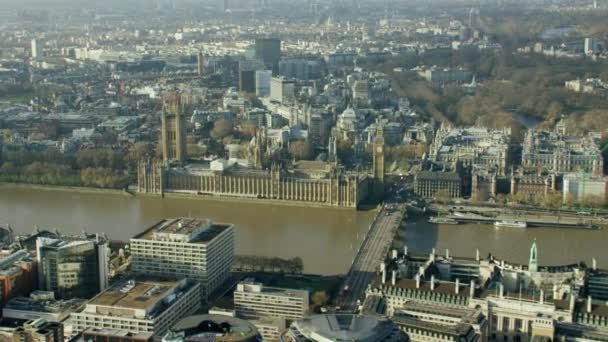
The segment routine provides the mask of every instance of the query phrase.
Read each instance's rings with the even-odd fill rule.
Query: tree
[[[337,155],[340,160],[345,163],[351,160],[354,156],[354,150],[352,142],[348,140],[342,139],[338,139],[336,143]]]
[[[250,139],[256,134],[257,130],[257,126],[254,122],[248,121],[244,122],[240,125],[240,127],[239,132],[242,138],[246,139]]]
[[[214,122],[214,124],[213,128],[211,132],[211,136],[212,138],[217,140],[221,140],[227,137],[232,134],[233,128],[233,123],[230,121],[225,119],[221,119],[219,120]]]
[[[318,291],[314,292],[311,298],[312,301],[315,306],[319,307],[324,305],[328,302],[329,298],[326,292],[321,290],[322,291]]]
[[[290,143],[289,149],[291,156],[297,160],[307,160],[311,158],[311,151],[310,144],[304,140],[301,140]]]
[[[128,161],[131,168],[135,168],[140,161],[150,158],[154,157],[155,153],[155,146],[153,143],[143,142],[137,142],[129,148],[127,156]]]

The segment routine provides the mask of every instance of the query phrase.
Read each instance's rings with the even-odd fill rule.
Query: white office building
[[[295,99],[295,83],[283,77],[275,77],[271,78],[270,91],[270,100],[281,103],[292,103]]]
[[[606,180],[604,177],[594,176],[590,174],[578,173],[565,175],[563,179],[563,200],[565,203],[570,202],[574,202],[579,203],[587,201],[596,201],[600,204],[605,202],[606,198]]]
[[[132,270],[138,274],[157,276],[194,279],[202,283],[203,298],[207,298],[212,292],[228,278],[234,257],[234,225],[214,223],[210,220],[191,218],[176,218],[162,220],[137,236],[131,239]]]
[[[300,319],[306,316],[309,310],[309,295],[308,291],[287,289],[271,287],[265,287],[262,283],[246,282],[242,282],[238,284],[234,294],[234,305],[237,316],[247,319],[254,319],[262,317],[275,317],[295,320]]]
[[[40,53],[38,43],[36,39],[32,39],[31,42],[31,57],[34,59],[40,57]]]
[[[71,318],[73,325],[74,333],[80,332],[89,328],[110,329],[117,329],[133,333],[151,332],[156,335],[162,335],[175,323],[182,318],[190,315],[199,309],[201,301],[200,294],[200,284],[194,281],[185,279],[178,281],[166,281],[147,279],[140,279],[123,281],[97,295],[88,302],[80,312],[72,313]]]

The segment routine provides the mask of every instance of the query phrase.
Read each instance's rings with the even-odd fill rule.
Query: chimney
[[[576,297],[574,293],[572,291],[570,294],[569,310],[572,314],[574,311],[575,307]]]
[[[541,289],[540,292],[540,304],[544,304],[544,300],[545,294],[543,289]]]
[[[587,298],[587,313],[591,313],[592,309],[592,298],[593,297],[589,296]]]
[[[446,259],[449,259],[450,258],[449,249],[446,249],[445,254]]]
[[[460,284],[459,278],[456,278],[455,283],[455,294],[459,295],[457,294],[459,294],[459,290]]]
[[[471,299],[472,298],[474,297],[475,289],[475,280],[471,280],[470,283],[470,291],[469,295]]]
[[[395,260],[398,258],[398,253],[397,249],[393,249],[392,252],[392,259]]]
[[[415,277],[416,283],[416,289],[419,289],[420,288],[420,284],[421,278],[420,280],[420,275],[416,275]]]
[[[479,263],[480,259],[480,253],[479,249],[476,249],[476,261],[478,261]]]
[[[396,284],[396,272],[394,269],[392,272],[392,277],[391,282],[392,286],[395,286]]]
[[[592,270],[595,271],[597,270],[597,260],[594,258],[592,258]]]
[[[499,286],[499,298],[504,298],[504,287],[502,283],[500,283]]]
[[[407,256],[408,254],[408,246],[406,245],[404,245],[403,250],[404,256]]]
[[[431,291],[434,291],[435,287],[435,276],[433,275],[431,276],[430,287]]]

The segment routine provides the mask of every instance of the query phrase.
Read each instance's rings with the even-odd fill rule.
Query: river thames
[[[271,205],[267,203],[257,203],[191,199],[165,199],[150,197],[134,197],[124,194],[77,192],[62,190],[42,190],[23,186],[0,185],[0,225],[10,224],[17,233],[32,233],[36,225],[43,229],[56,228],[63,234],[77,234],[84,230],[91,233],[105,232],[110,239],[126,240],[163,218],[186,216],[208,218],[218,222],[234,223],[236,227],[236,255],[276,256],[283,258],[302,257],[305,273],[332,274],[346,273],[376,211],[357,212],[346,209],[308,208],[293,206]]]
[[[106,193],[75,192],[64,190],[43,190],[20,186],[0,185],[0,225],[11,224],[17,233],[31,233],[36,225],[42,228],[56,228],[64,234],[76,234],[84,230],[88,232],[105,232],[110,239],[126,240],[163,218],[182,216],[209,218],[215,221],[236,224],[236,254],[243,255],[277,256],[283,258],[302,257],[305,273],[330,274],[346,273],[359,246],[374,216],[376,211],[354,211],[341,209],[313,208],[276,205],[262,202],[258,203],[187,199],[165,199]],[[491,251],[496,257],[515,262],[527,262],[530,244],[536,237],[539,248],[540,263],[545,266],[582,261],[589,262],[595,256],[600,267],[608,264],[608,255],[605,251],[605,243],[608,239],[608,230],[593,231],[560,229],[497,229],[484,225],[433,225],[421,219],[410,219],[400,235],[413,253],[428,253],[433,247],[442,254],[447,247],[453,256],[474,257],[476,247],[484,257]]]

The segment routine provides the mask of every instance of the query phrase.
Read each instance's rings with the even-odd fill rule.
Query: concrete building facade
[[[132,263],[132,270],[138,274],[155,276],[193,279],[201,283],[202,295],[204,299],[228,278],[234,257],[234,226],[229,224],[220,224],[207,220],[191,218],[175,218],[162,220],[130,240]]]
[[[254,319],[262,317],[274,317],[294,320],[303,318],[308,314],[309,308],[309,295],[308,291],[267,287],[260,283],[246,282],[242,282],[238,284],[234,294],[234,301],[236,316],[248,319]]]
[[[73,325],[74,332],[81,332],[91,328],[103,328],[118,329],[133,333],[151,332],[156,335],[163,335],[177,320],[192,314],[199,309],[201,301],[200,294],[200,284],[190,280],[171,281],[140,278],[135,280],[129,280],[118,283],[102,292],[89,301],[81,311],[72,313],[71,318]]]

